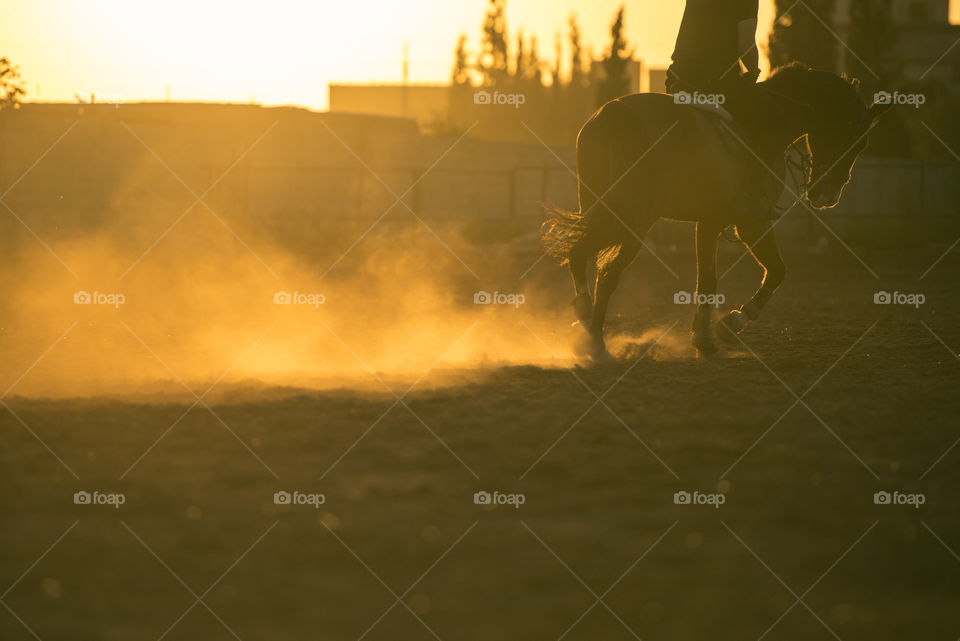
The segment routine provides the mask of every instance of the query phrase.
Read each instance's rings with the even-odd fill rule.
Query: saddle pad
[[[728,153],[735,157],[745,156],[749,153],[743,141],[743,134],[725,109],[721,113],[713,108],[698,108],[698,112],[704,115],[703,121],[717,133]]]
[[[719,118],[727,122],[733,122],[733,117],[730,112],[720,105],[708,104],[692,104],[694,105],[689,105],[703,112]]]

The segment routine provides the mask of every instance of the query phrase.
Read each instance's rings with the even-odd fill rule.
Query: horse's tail
[[[609,140],[616,138],[610,132],[614,127],[610,124],[611,114],[615,115],[624,109],[617,100],[598,110],[583,127],[577,136],[577,170],[579,211],[566,211],[544,204],[544,209],[547,217],[539,229],[545,250],[562,264],[569,264],[573,254],[575,266],[590,260],[617,242],[610,219],[616,217],[595,194],[600,193],[607,194],[610,190],[611,178],[615,173],[613,147]],[[597,205],[604,205],[595,212]]]
[[[563,265],[569,262],[571,250],[585,237],[587,230],[585,217],[581,211],[565,211],[552,206],[541,203],[548,218],[540,226],[541,241],[546,252]]]

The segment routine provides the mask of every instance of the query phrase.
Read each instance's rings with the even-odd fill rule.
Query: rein
[[[785,159],[787,167],[787,175],[788,183],[793,183],[787,187],[797,199],[797,200],[788,207],[783,207],[778,204],[774,207],[778,217],[782,215],[794,206],[808,197],[808,191],[812,183],[813,158],[805,139],[801,137],[790,145],[785,152]]]
[[[812,185],[813,179],[813,160],[805,134],[792,142],[784,152],[787,174],[786,179],[787,187],[793,196],[797,198],[789,207],[780,206],[779,201],[772,207],[776,217],[780,217],[799,202],[807,198],[809,189]],[[781,115],[786,118],[790,110],[798,110],[802,112],[809,112],[813,109],[811,104],[772,88],[768,81],[758,84],[766,95],[770,97]]]

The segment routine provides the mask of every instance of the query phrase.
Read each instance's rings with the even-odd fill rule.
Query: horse
[[[801,166],[800,194],[818,211],[838,205],[857,158],[867,145],[870,130],[889,104],[866,104],[860,97],[858,80],[792,63],[777,69],[759,85],[775,109],[763,124],[751,123],[753,136],[745,136],[746,127],[734,121],[732,127],[713,114],[663,93],[632,94],[606,103],[582,126],[576,140],[579,211],[571,212],[546,206],[547,217],[540,227],[541,240],[550,255],[569,267],[576,295],[571,302],[578,322],[588,331],[587,356],[595,362],[612,358],[604,345],[603,327],[609,300],[623,272],[641,248],[644,236],[659,218],[696,223],[697,305],[691,340],[701,358],[718,352],[712,336],[734,345],[748,324],[755,320],[785,278],[785,266],[771,228],[775,218],[750,215],[736,205],[751,162],[777,157],[777,169],[770,168],[777,201],[786,184],[780,175],[788,168],[784,159],[788,150],[797,146],[806,162]],[[716,303],[718,236],[731,225],[764,272],[760,287],[746,303],[722,317],[711,333],[712,311]],[[593,261],[597,271],[592,296],[587,282],[587,266]]]

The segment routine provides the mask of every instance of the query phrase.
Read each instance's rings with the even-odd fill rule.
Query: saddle
[[[731,129],[735,130],[740,129],[731,112],[721,105],[714,103],[699,103],[690,99],[697,93],[683,88],[670,95],[674,97],[674,102],[679,106],[696,110],[698,114],[706,116],[708,121],[717,132],[730,153],[744,153],[743,145],[737,140],[737,136],[732,133]]]
[[[748,153],[741,141],[744,135],[741,124],[736,121],[731,113],[724,106],[713,104],[693,104],[682,105],[696,110],[697,114],[704,116],[713,131],[714,129],[731,155],[744,155]]]
[[[744,158],[747,163],[754,162],[746,142],[749,138],[744,130],[747,123],[735,119],[729,110],[720,104],[712,103],[684,102],[675,100],[678,105],[695,109],[697,114],[718,137],[731,156]],[[721,239],[731,242],[740,242],[735,226],[731,225],[718,235]],[[766,188],[769,200],[776,206],[783,192],[778,186],[772,184]],[[768,220],[774,220],[780,216],[773,212]],[[777,190],[776,194],[770,193],[770,189]],[[741,197],[744,190],[741,186]]]
[[[704,113],[717,117],[726,122],[733,122],[734,120],[733,116],[727,109],[720,105],[708,104],[693,104],[688,106],[690,106],[703,112]]]

